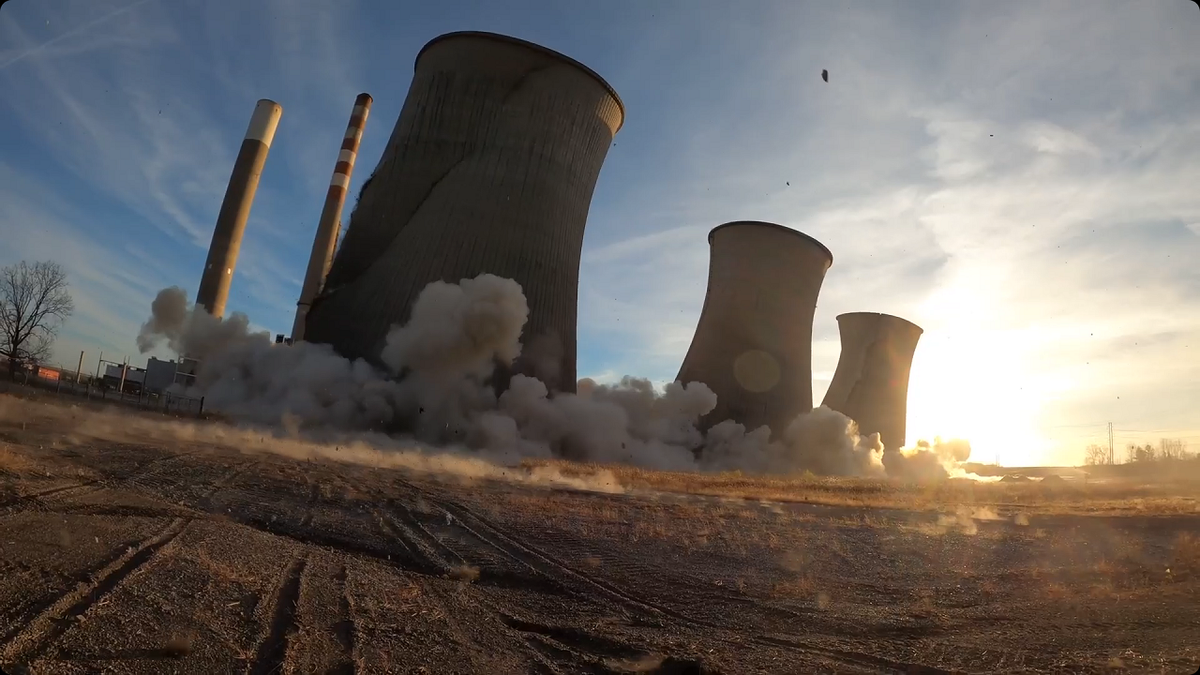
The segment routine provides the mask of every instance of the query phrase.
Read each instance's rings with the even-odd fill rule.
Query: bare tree
[[[1181,439],[1172,439],[1162,438],[1159,444],[1159,457],[1163,460],[1181,460],[1186,459],[1188,455],[1186,442]]]
[[[10,374],[15,374],[18,364],[25,361],[39,361],[48,357],[59,327],[73,311],[74,305],[69,293],[66,274],[61,265],[51,260],[31,263],[22,261],[16,264],[0,268],[0,355],[9,358]]]
[[[1104,465],[1109,463],[1109,455],[1108,448],[1098,445],[1093,444],[1088,446],[1085,453],[1085,465]]]

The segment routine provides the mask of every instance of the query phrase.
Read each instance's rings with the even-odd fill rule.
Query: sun
[[[959,310],[942,314],[952,318],[927,330],[918,346],[911,370],[908,401],[907,440],[910,445],[923,438],[931,440],[936,436],[967,439],[972,445],[971,460],[988,463],[997,461],[1006,466],[1038,465],[1049,461],[1054,444],[1040,432],[1038,424],[1043,408],[1058,396],[1067,384],[1030,368],[1039,340],[1036,329],[1004,329],[992,325],[978,314],[978,302],[962,307],[960,294],[951,291],[936,298],[947,309]]]

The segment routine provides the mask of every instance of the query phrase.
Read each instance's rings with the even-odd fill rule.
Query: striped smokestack
[[[299,299],[292,331],[293,342],[303,340],[306,316],[316,295],[320,292],[331,264],[340,228],[340,218],[366,121],[372,102],[372,96],[362,92],[356,99],[350,120],[345,133],[318,225]]]
[[[247,220],[260,178],[282,111],[281,105],[263,98],[257,102],[251,121],[233,168],[232,174],[218,216],[196,299],[196,304],[203,307],[213,316],[219,318],[223,316],[231,282]]]

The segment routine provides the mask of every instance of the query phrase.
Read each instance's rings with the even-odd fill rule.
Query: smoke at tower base
[[[143,354],[161,345],[200,362],[189,394],[205,396],[206,406],[236,421],[311,431],[371,431],[411,437],[424,443],[484,450],[490,458],[512,463],[528,457],[560,457],[582,461],[630,464],[665,470],[740,471],[769,474],[812,473],[822,475],[859,476],[946,477],[970,452],[963,442],[885,451],[876,433],[863,438],[850,418],[823,406],[795,417],[776,442],[766,426],[751,431],[728,419],[702,434],[697,426],[701,417],[716,407],[717,397],[704,383],[670,383],[659,393],[648,380],[628,377],[613,386],[580,379],[577,394],[549,394],[544,383],[532,377],[516,374],[498,397],[491,381],[497,365],[511,364],[521,353],[520,335],[530,312],[520,285],[512,280],[486,274],[457,283],[433,282],[420,293],[407,324],[392,327],[380,356],[388,371],[338,355],[327,345],[303,342],[292,345],[273,344],[269,333],[250,331],[248,317],[238,312],[222,320],[188,304],[186,293],[176,286],[159,291],[136,341]]]

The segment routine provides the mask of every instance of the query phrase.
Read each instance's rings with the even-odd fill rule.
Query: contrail
[[[99,24],[125,13],[152,0],[138,0],[124,7],[120,8],[80,26],[55,37],[0,64],[0,71],[11,65],[41,51],[45,48],[54,44],[66,38],[74,36],[90,29]]]

